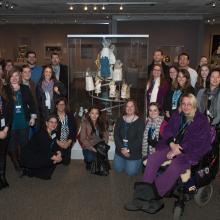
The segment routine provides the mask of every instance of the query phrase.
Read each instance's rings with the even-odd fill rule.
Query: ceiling
[[[114,20],[182,20],[204,20],[204,22],[212,24],[215,23],[220,23],[220,0],[144,0],[116,0],[112,1],[104,0],[103,1],[97,0],[91,1],[81,0],[3,0],[5,1],[0,0],[0,24],[11,23],[43,23],[47,24],[78,23],[108,23]],[[84,11],[83,8],[86,4],[88,7],[88,11]],[[98,7],[97,11],[92,10],[94,5]],[[75,8],[72,10],[68,9],[71,5]],[[105,10],[100,9],[105,4]],[[122,4],[123,10],[118,9]],[[12,4],[13,9],[10,8]],[[213,3],[216,5],[213,7]]]

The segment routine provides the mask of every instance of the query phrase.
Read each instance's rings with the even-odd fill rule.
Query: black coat
[[[22,99],[23,106],[26,120],[29,121],[31,117],[32,114],[37,114],[36,108],[32,94],[30,88],[27,86],[22,84],[21,83],[20,88]],[[13,93],[14,93],[10,85],[7,85],[4,87],[5,91],[5,92],[9,100],[8,99],[9,104],[7,105],[11,106],[9,108],[9,113],[11,116],[10,124],[13,120],[13,110],[15,106],[15,101],[13,97],[14,96]]]
[[[172,98],[175,90],[171,89],[168,93],[165,99],[164,104],[164,111],[168,111],[170,115],[171,116],[175,110],[172,109]],[[180,104],[180,102],[181,96],[185,93],[190,93],[195,94],[195,91],[193,87],[191,85],[190,87],[184,90],[180,96],[178,100],[177,109]],[[165,119],[168,120],[168,118]]]
[[[72,114],[70,113],[66,113],[68,118],[68,120],[69,134],[68,139],[71,139],[73,143],[74,142],[76,141],[77,128],[76,127],[76,122]],[[61,127],[62,125],[60,121],[58,119],[57,131],[57,136],[58,140],[60,140],[61,132]],[[56,117],[58,118],[58,116]]]
[[[47,118],[48,114],[53,112],[54,110],[56,100],[61,97],[65,97],[67,93],[67,91],[63,83],[59,81],[55,80],[54,83],[54,87],[58,87],[60,94],[58,94],[55,92],[53,92],[53,101],[50,112],[45,104],[46,98],[46,97],[44,92],[42,88],[42,81],[39,82],[36,89],[37,99],[38,104],[39,108],[40,116],[41,114],[41,119],[43,119],[43,120]]]
[[[67,90],[68,90],[68,67],[66,65],[60,64],[60,70],[59,81],[61,81],[64,85]]]
[[[26,146],[22,148],[21,153],[21,163],[23,167],[31,169],[36,169],[54,167],[53,162],[50,158],[57,152],[58,148],[56,141],[56,138],[52,139],[46,130],[42,129],[35,134],[33,136]]]

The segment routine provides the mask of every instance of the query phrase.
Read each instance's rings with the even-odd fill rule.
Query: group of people
[[[50,179],[53,171],[57,163],[61,163],[65,165],[69,165],[71,156],[71,149],[72,145],[76,140],[76,125],[75,120],[68,108],[67,96],[68,84],[68,73],[67,66],[60,64],[60,59],[57,53],[51,54],[51,63],[42,67],[36,65],[36,53],[30,50],[27,54],[27,63],[21,67],[14,66],[12,61],[8,60],[1,62],[0,75],[0,106],[1,118],[0,141],[0,189],[4,188],[9,186],[5,175],[6,165],[6,156],[9,155],[12,161],[17,174],[21,177],[25,175],[38,177],[44,179]]]
[[[220,116],[220,69],[210,70],[207,58],[203,57],[196,71],[189,67],[189,55],[185,53],[180,54],[178,58],[178,66],[167,66],[163,61],[163,54],[162,50],[155,50],[153,57],[153,62],[148,67],[148,73],[146,85],[145,102],[146,118],[140,117],[136,102],[131,99],[125,103],[122,115],[115,123],[114,131],[115,153],[113,164],[113,169],[117,172],[124,172],[130,176],[138,175],[144,166],[143,182],[148,183],[149,201],[154,201],[154,207],[149,205],[149,213],[159,209],[163,205],[156,199],[162,197],[169,192],[180,175],[192,165],[196,164],[211,148],[210,126],[214,127],[217,132],[217,140],[219,140]],[[95,106],[90,107],[87,114],[83,118],[77,135],[75,120],[68,108],[67,96],[68,80],[68,74],[63,72],[67,71],[67,67],[60,64],[59,55],[55,53],[51,55],[51,64],[42,68],[36,66],[36,56],[35,52],[28,52],[27,57],[28,64],[23,66],[21,70],[4,66],[5,73],[1,73],[0,88],[1,127],[0,132],[0,189],[8,186],[5,174],[6,153],[10,155],[15,168],[19,175],[35,176],[44,179],[50,179],[56,165],[60,163],[68,165],[70,161],[71,147],[77,138],[82,148],[86,170],[91,170],[99,152],[98,144],[107,145],[109,136],[107,120],[104,119],[99,107]],[[157,172],[161,164],[167,160],[172,160],[171,165],[162,175],[158,176]],[[140,204],[128,204],[127,209],[138,209]],[[101,174],[107,174],[104,168]]]

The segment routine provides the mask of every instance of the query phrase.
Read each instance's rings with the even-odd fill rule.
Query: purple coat
[[[157,100],[156,101],[159,105],[161,110],[163,110],[164,102],[165,99],[170,87],[169,83],[166,81],[164,81],[162,85],[160,85],[157,96]],[[146,94],[147,106],[149,106],[150,102],[150,95],[152,92],[153,88],[152,86],[147,90]]]
[[[185,157],[183,158],[190,162],[189,163],[193,165],[198,163],[198,162],[207,152],[211,150],[211,141],[210,126],[206,116],[201,113],[197,110],[194,118],[192,122],[188,125],[184,134],[183,140],[181,141],[180,145],[183,149],[183,154],[182,152],[181,157]],[[169,148],[169,147],[168,143],[170,139],[176,136],[180,125],[181,115],[177,110],[172,116],[167,126],[165,127],[163,137],[159,142],[157,146],[157,150],[158,150],[165,147],[165,148]]]

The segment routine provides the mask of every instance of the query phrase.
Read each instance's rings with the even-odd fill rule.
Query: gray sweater
[[[202,113],[206,114],[207,108],[208,96],[212,97],[211,98],[211,104],[209,110],[210,113],[213,119],[211,124],[214,125],[216,125],[220,123],[220,87],[219,87],[211,91],[208,89],[200,89],[197,95],[197,99],[199,111]]]
[[[125,124],[126,122],[124,121],[123,117],[122,117],[117,120],[114,130],[114,139],[116,147],[115,152],[118,155],[126,159],[131,160],[137,160],[142,158],[142,144],[144,128],[144,120],[140,118],[139,117],[136,121],[129,123],[127,123],[128,125],[127,134],[128,144],[128,148],[130,151],[130,157],[128,158],[121,154],[121,148],[123,148],[123,139],[124,139],[126,135],[124,134],[126,133]]]

